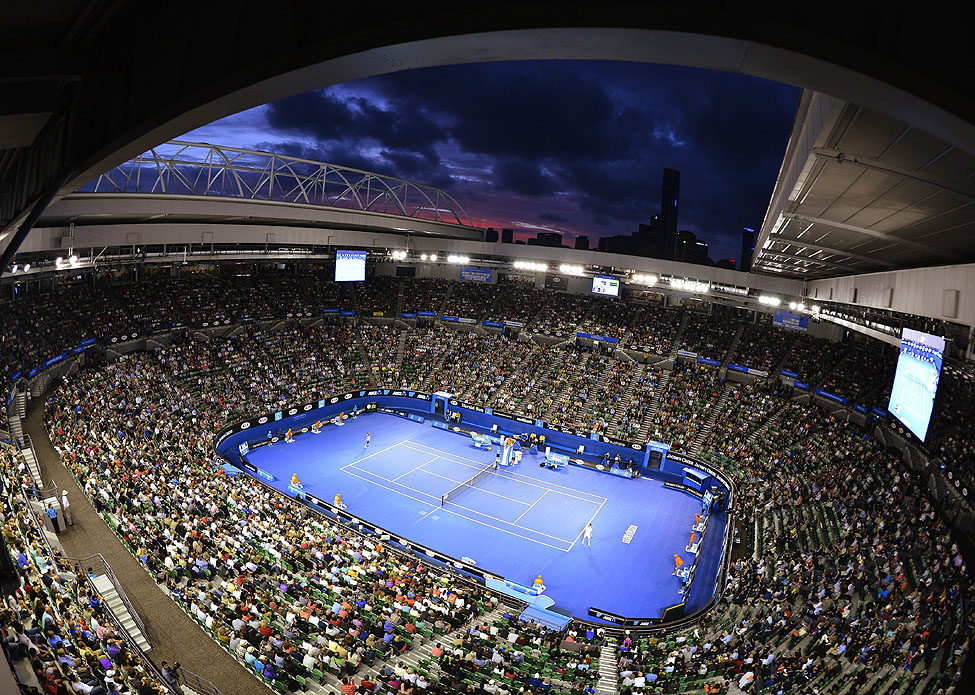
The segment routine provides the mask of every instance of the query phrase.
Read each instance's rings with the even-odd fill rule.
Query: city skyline
[[[373,171],[441,187],[461,202],[477,226],[516,229],[515,239],[527,240],[539,232],[559,232],[571,247],[577,236],[587,236],[594,247],[602,237],[632,234],[659,213],[663,168],[681,171],[681,203],[678,226],[709,240],[715,258],[738,258],[741,228],[760,227],[793,121],[799,89],[747,76],[674,66],[586,61],[532,61],[462,65],[399,72],[319,89],[241,112],[187,133],[181,139],[272,151]]]

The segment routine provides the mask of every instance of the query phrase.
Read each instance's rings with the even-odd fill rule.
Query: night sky
[[[741,228],[761,225],[790,132],[800,89],[742,75],[663,65],[585,61],[532,61],[461,65],[400,72],[320,89],[242,112],[185,134],[181,139],[289,154],[386,174],[440,187],[460,201],[478,227],[515,228],[523,240],[539,231],[559,231],[570,246],[578,234],[588,235],[594,247],[596,237],[631,233],[658,212],[663,167],[681,171],[680,229],[689,229],[711,244],[711,259],[738,258]]]

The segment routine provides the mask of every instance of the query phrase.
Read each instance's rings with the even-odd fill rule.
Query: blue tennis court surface
[[[330,502],[337,492],[353,514],[406,538],[458,558],[469,557],[482,569],[529,586],[540,573],[555,603],[583,617],[591,606],[633,617],[659,617],[665,608],[680,601],[678,580],[672,576],[675,552],[689,562],[694,558],[684,551],[701,500],[682,492],[666,489],[659,480],[633,480],[572,466],[556,471],[537,466],[542,457],[527,455],[521,464],[492,471],[442,504],[440,497],[494,462],[496,450],[484,451],[471,446],[467,437],[387,414],[365,414],[341,427],[326,427],[321,434],[304,434],[290,444],[281,443],[251,451],[247,460],[278,478],[272,485],[286,493],[292,474],[296,474],[307,492]],[[697,594],[708,581],[707,595],[713,590],[714,572],[698,573],[692,594]],[[595,531],[591,548],[584,544],[581,534],[590,520]],[[371,432],[371,445],[365,449],[366,432]]]

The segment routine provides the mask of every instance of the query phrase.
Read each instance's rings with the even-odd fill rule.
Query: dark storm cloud
[[[545,210],[538,213],[537,217],[543,220],[556,223],[560,223],[567,222],[567,218],[560,214],[553,212],[549,210]]]
[[[688,228],[712,243],[713,257],[737,256],[741,227],[761,224],[792,122],[798,89],[745,76],[669,66],[571,61],[549,61],[458,65],[395,73],[301,95],[263,107],[269,148],[448,188],[476,219],[504,225],[554,225],[571,234],[603,234],[631,233],[658,212],[663,167],[681,170],[680,228]]]

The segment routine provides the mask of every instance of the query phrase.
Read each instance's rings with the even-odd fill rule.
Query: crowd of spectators
[[[681,311],[674,309],[669,309],[649,304],[644,307],[635,320],[627,342],[659,355],[669,354],[673,348],[673,342],[680,328],[683,315]]]
[[[684,363],[679,359],[675,364],[657,410],[652,416],[649,439],[661,442],[669,442],[675,451],[689,451],[706,424],[709,414],[720,398],[723,382],[717,370],[694,362]]]
[[[549,299],[532,321],[533,328],[544,331],[550,331],[556,334],[574,334],[576,326],[582,323],[589,313],[594,309],[595,301],[593,297],[586,295],[562,293],[555,291],[549,291]]]
[[[422,278],[424,279],[408,279],[403,282],[403,293],[402,312],[415,313],[419,311],[428,311],[440,315],[440,308],[452,287],[461,284],[444,279]]]
[[[852,402],[869,406],[886,407],[893,381],[893,377],[897,359],[897,349],[884,343],[874,342],[868,345],[850,341],[846,345],[842,356],[834,367],[821,381],[820,388],[845,398]]]
[[[739,365],[754,369],[776,374],[775,370],[785,357],[796,337],[796,333],[789,329],[772,327],[770,320],[762,320],[758,324],[748,325],[744,330],[737,347],[734,362]]]
[[[207,442],[220,416],[217,408],[197,402],[153,355],[132,355],[63,384],[48,404],[46,415],[52,442],[94,506],[157,581],[167,584],[175,599],[228,650],[272,685],[280,682],[286,691],[300,691],[309,677],[321,681],[325,670],[337,678],[354,674],[361,666],[405,651],[416,634],[446,633],[494,606],[492,597],[446,573],[394,552],[386,546],[312,514],[305,507],[241,476],[229,476],[211,463]],[[188,403],[194,416],[185,418]],[[165,382],[168,389],[151,388]]]
[[[746,312],[713,304],[711,315],[689,311],[681,340],[683,348],[700,356],[721,362],[725,359],[736,335],[740,329],[748,330],[751,324],[745,324],[743,320]]]
[[[592,656],[507,622],[471,623],[495,606],[493,598],[445,573],[320,518],[252,481],[227,475],[209,459],[210,436],[229,420],[367,384],[454,390],[463,400],[631,439],[641,430],[683,452],[700,443],[737,478],[740,510],[755,519],[756,548],[733,564],[725,609],[695,628],[619,644],[621,691],[725,689],[732,680],[744,691],[799,692],[844,678],[863,694],[894,682],[930,693],[949,692],[968,650],[964,606],[975,606],[963,559],[916,477],[861,430],[763,385],[724,384],[714,368],[677,361],[655,413],[650,411],[661,373],[608,354],[602,345],[541,345],[500,335],[432,328],[406,329],[331,321],[310,328],[292,324],[271,332],[248,327],[225,338],[175,339],[173,344],[73,375],[54,392],[46,413],[51,440],[95,506],[144,565],[225,648],[279,689],[300,690],[306,679],[361,677],[367,666],[407,651],[418,633],[435,639],[467,624],[473,626],[436,656],[439,676],[385,666],[378,677],[387,686],[448,693],[457,683],[485,693],[491,680],[544,691],[546,685],[582,691],[592,686]],[[33,672],[77,691],[110,687],[121,673],[120,692],[152,693],[159,687],[103,627],[88,588],[46,556],[33,511],[9,493],[18,480],[5,449],[0,458],[5,485],[4,534],[24,559],[19,603],[0,613],[9,651],[39,661]],[[130,308],[138,285],[117,294],[92,290],[65,319],[63,335],[41,329],[41,347],[10,350],[15,359],[73,342],[100,310],[89,297],[105,299],[105,324],[118,331],[161,327],[177,315],[179,295],[201,301],[193,316],[205,316],[210,294],[221,292],[260,311],[286,312],[288,303],[270,298],[267,286],[201,279],[172,290],[176,281],[162,280],[150,300]],[[852,398],[881,388],[891,368],[866,351],[773,329],[745,324],[740,354],[783,366]],[[970,485],[975,447],[961,409],[944,407],[935,422],[936,442],[960,484]],[[636,317],[617,306],[603,319],[593,312],[602,302],[583,296],[566,315],[612,331],[679,324],[680,312],[643,308]],[[690,314],[684,332],[721,360],[741,322],[719,310],[711,327]],[[0,335],[12,342],[53,305],[51,297],[17,306]],[[300,301],[345,301],[341,289],[330,298],[291,278],[280,285]],[[963,405],[972,393],[970,380],[948,379],[945,401]],[[698,439],[723,393],[727,404],[705,442]],[[360,307],[371,291],[367,282],[352,297]],[[541,312],[539,325],[553,325],[552,303]],[[211,320],[242,313],[212,311]],[[398,280],[386,292],[395,302]]]
[[[739,559],[731,565],[726,608],[691,628],[634,641],[626,638],[620,646],[620,688],[624,694],[664,688],[664,692],[686,691],[727,693],[732,684],[738,691],[781,693],[826,691],[833,683],[841,683],[835,691],[851,693],[900,692],[951,693],[969,648],[964,609],[974,597],[962,556],[913,475],[864,432],[815,408],[791,402],[773,418],[774,426],[750,449],[740,450],[734,466],[741,506],[752,511],[762,533],[753,554]]]
[[[21,470],[12,449],[0,443],[0,524],[6,545],[15,563],[18,588],[0,605],[0,636],[4,651],[12,664],[23,663],[21,682],[25,692],[60,694],[81,693],[88,695],[159,695],[166,692],[152,671],[115,631],[98,594],[89,584],[86,576],[63,562],[43,537],[41,516],[30,504],[24,490],[31,490],[33,485]]]

